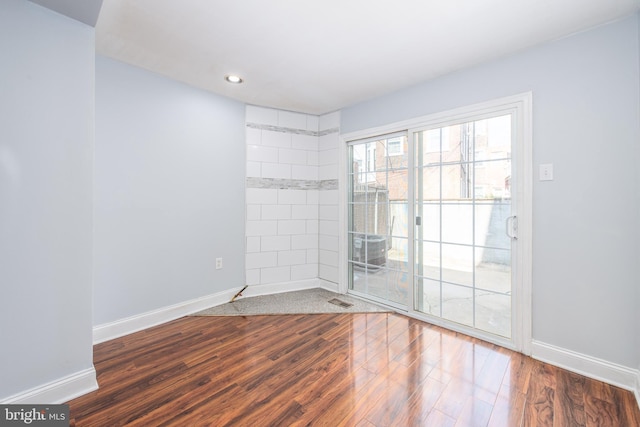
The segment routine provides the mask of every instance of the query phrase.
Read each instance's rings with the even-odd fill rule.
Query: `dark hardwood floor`
[[[70,402],[72,425],[81,426],[303,426],[586,426],[640,427],[640,411],[632,393],[555,367],[491,344],[396,314],[372,313],[364,314],[293,315],[238,317],[187,317],[95,346],[94,357],[100,389]]]

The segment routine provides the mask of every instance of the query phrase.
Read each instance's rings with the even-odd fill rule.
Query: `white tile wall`
[[[278,235],[301,235],[306,234],[306,220],[279,220],[277,228]]]
[[[306,194],[307,204],[312,205],[316,205],[316,207],[319,203],[319,190],[307,190]]]
[[[261,269],[261,276],[260,280],[261,284],[280,283],[287,282],[291,281],[291,267],[287,266],[282,267],[266,268]]]
[[[249,123],[253,123],[269,125],[278,125],[278,110],[273,109],[254,106],[247,106],[246,111],[246,121]]]
[[[339,198],[339,193],[337,189],[320,191],[318,203],[319,217],[319,240],[318,245],[319,251],[319,277],[330,282],[338,283],[338,267],[339,263],[338,254],[339,218],[338,208]],[[339,178],[339,134],[334,132],[319,137],[318,162],[318,177],[319,181],[330,180],[335,180]],[[339,113],[334,113],[320,117],[320,130],[336,129],[339,125]]]
[[[307,150],[281,149],[279,152],[279,163],[302,165],[307,165]]]
[[[260,284],[260,269],[247,269],[246,272],[246,276],[245,280],[247,285],[255,285]]]
[[[261,251],[287,251],[291,249],[291,236],[261,236],[260,247],[259,245]]]
[[[277,235],[278,223],[277,221],[247,221],[246,228],[246,236],[262,236]]]
[[[258,253],[250,253],[246,254],[246,268],[251,269],[261,268],[266,267],[277,266],[278,262],[278,252],[260,252]]]
[[[282,251],[278,252],[278,265],[282,266],[285,265],[301,265],[306,264],[307,260],[307,252],[304,250],[297,250],[295,251]]]
[[[288,219],[292,219],[292,205],[270,205],[261,205],[261,219],[270,220]]]
[[[313,249],[318,248],[319,243],[317,234],[308,234],[306,235],[299,235],[291,236],[291,249]]]
[[[270,147],[259,145],[249,145],[247,148],[247,161],[278,163],[278,149],[274,147]]]
[[[299,166],[293,165],[291,171],[291,175],[293,179],[308,180],[312,180],[317,181],[319,174],[319,170],[317,166]]]
[[[247,253],[260,252],[261,250],[261,238],[258,236],[251,236],[246,238],[246,251]]]
[[[317,205],[292,205],[291,208],[291,219],[318,219],[319,212]]]
[[[262,130],[262,146],[285,148],[291,148],[292,134],[277,131]]]
[[[278,190],[274,189],[250,188],[246,188],[246,204],[278,204]]]
[[[312,279],[318,277],[318,264],[307,264],[303,265],[291,266],[291,280],[297,280]]]
[[[307,192],[308,191],[304,190],[279,189],[277,195],[279,205],[280,204],[307,204]]]
[[[304,114],[285,111],[278,111],[278,126],[286,128],[298,129],[302,129],[306,130],[307,124],[307,115]]]
[[[318,151],[318,137],[301,134],[294,134],[292,138],[292,148],[313,151]]]
[[[274,163],[262,163],[262,167],[261,170],[263,178],[274,178],[289,179],[292,177],[292,173],[291,165],[282,164]]]
[[[262,145],[261,140],[261,135],[262,131],[260,129],[250,128],[246,128],[246,144],[247,146],[252,145]]]
[[[249,161],[247,162],[246,171],[246,176],[249,177],[261,177],[262,173],[261,168],[261,162],[255,162]]]
[[[338,128],[340,125],[340,112],[333,112],[319,117],[319,121],[318,130],[321,131]]]
[[[246,189],[246,280],[249,285],[267,284],[318,278],[338,282],[338,190],[301,189],[295,188],[250,188]],[[339,127],[339,112],[322,117],[247,105],[246,115],[247,177],[256,180],[265,179],[261,186],[275,186],[273,179],[285,181],[277,181],[277,185],[290,185],[285,180],[291,180],[293,187],[301,180],[318,185],[321,180],[334,180],[338,178],[338,151],[339,135],[335,132],[318,136],[318,131],[333,130]]]
[[[247,205],[246,208],[246,220],[250,220],[252,221],[261,219],[261,206],[259,205]]]

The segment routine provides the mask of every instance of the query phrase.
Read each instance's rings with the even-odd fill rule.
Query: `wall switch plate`
[[[216,264],[215,268],[218,269],[222,269],[223,267],[223,259],[221,258],[216,258]]]
[[[553,179],[553,164],[540,164],[539,169],[539,180],[542,181],[552,181]]]

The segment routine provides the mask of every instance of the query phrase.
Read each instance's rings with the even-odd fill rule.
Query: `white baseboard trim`
[[[639,368],[636,372],[636,380],[634,393],[639,407],[640,407],[640,370]]]
[[[322,279],[318,279],[319,281],[319,287],[336,293],[341,293],[339,290],[339,285],[336,283],[332,282]]]
[[[228,290],[165,307],[97,326],[93,327],[93,343],[96,344],[146,329],[153,326],[168,322],[204,309],[222,304],[228,302],[241,288]]]
[[[283,282],[270,284],[250,285],[243,293],[243,297],[247,297],[260,296],[295,291],[316,288],[321,286],[318,278],[313,279],[309,279],[297,281]]]
[[[31,389],[4,399],[0,400],[0,404],[61,404],[80,396],[98,389],[98,384],[96,378],[96,370],[92,367],[87,369]]]
[[[93,343],[96,344],[146,329],[150,327],[165,323],[202,310],[229,302],[232,297],[243,288],[239,287],[158,309],[93,327]],[[337,292],[337,285],[331,282],[315,278],[306,280],[269,284],[251,285],[244,291],[242,297],[248,297],[266,295],[320,287]]]
[[[640,371],[600,359],[534,340],[532,343],[532,356],[533,358],[603,382],[634,392],[638,399],[638,385]]]

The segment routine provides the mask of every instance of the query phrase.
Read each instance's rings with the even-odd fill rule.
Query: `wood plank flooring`
[[[506,349],[397,314],[387,313],[232,317],[187,317],[95,346],[94,359],[100,389],[69,402],[72,422],[76,426],[325,426],[543,426],[626,427],[640,426],[640,411],[632,393],[537,361]]]

